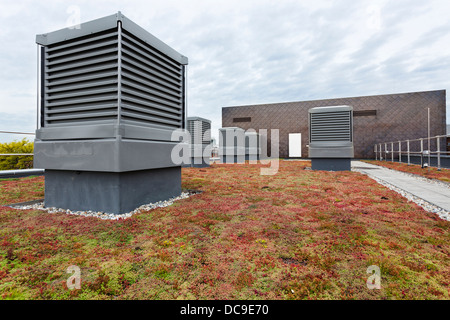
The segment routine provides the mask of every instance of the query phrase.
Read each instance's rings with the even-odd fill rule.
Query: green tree
[[[28,169],[33,168],[33,156],[0,156],[0,170]],[[23,140],[6,143],[0,143],[0,154],[25,153],[33,153],[34,147],[34,143],[24,138]]]

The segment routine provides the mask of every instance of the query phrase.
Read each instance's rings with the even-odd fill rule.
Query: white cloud
[[[221,108],[225,106],[303,100],[441,89],[450,87],[450,26],[447,22],[450,15],[450,3],[446,0],[353,1],[349,0],[321,1],[275,0],[188,0],[135,0],[57,1],[17,0],[3,5],[0,14],[0,40],[3,45],[0,55],[0,112],[11,114],[11,110],[25,114],[34,122],[35,117],[36,67],[36,54],[35,35],[64,28],[71,17],[68,8],[74,6],[80,9],[81,22],[112,14],[119,11],[169,45],[189,58],[188,77],[188,115],[208,118],[213,121],[213,136],[221,124]],[[6,126],[5,119],[0,118],[0,129]],[[446,119],[450,124],[450,110]],[[17,122],[17,130],[24,123]]]

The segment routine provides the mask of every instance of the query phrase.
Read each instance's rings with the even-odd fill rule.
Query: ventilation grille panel
[[[206,121],[196,120],[188,120],[188,130],[191,136],[191,144],[195,144],[197,141],[201,141],[202,144],[210,144],[211,140],[211,123]]]
[[[310,113],[310,142],[335,141],[345,141],[352,142],[352,117],[351,111],[343,111],[339,112],[332,112],[314,113]]]
[[[70,125],[117,123],[130,124],[171,130],[184,127],[184,66],[155,49],[149,44],[123,29],[120,24],[116,28],[48,45],[43,47],[43,71],[44,76],[43,101],[43,127],[62,127]]]
[[[183,87],[183,67],[176,62],[158,52],[145,42],[137,38],[124,30],[122,36],[122,71],[121,120],[125,123],[132,123],[141,124],[158,127],[181,128],[183,120],[183,97],[182,93]]]
[[[117,91],[118,75],[118,29],[112,29],[74,39],[61,42],[44,47],[44,113],[44,126],[49,127],[75,125],[82,123],[108,123],[114,121],[117,117],[118,95]]]

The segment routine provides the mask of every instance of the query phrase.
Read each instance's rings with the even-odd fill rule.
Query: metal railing
[[[441,168],[441,160],[443,156],[450,155],[448,142],[450,137],[450,135],[441,135],[432,137],[390,142],[375,144],[374,149],[376,160],[385,160],[394,162],[394,159],[398,159],[399,162],[402,163],[402,156],[406,156],[408,165],[411,165],[411,156],[421,156],[421,164],[424,168],[424,157],[428,158],[427,166],[430,166],[431,162],[431,158],[434,154],[437,159],[437,167],[439,171]],[[446,141],[442,144],[443,138]],[[442,150],[444,146],[446,150]]]
[[[0,153],[0,156],[34,156],[34,153]],[[0,131],[0,133],[10,134],[14,134],[31,135],[35,135],[35,133],[20,132],[10,131]]]
[[[211,149],[211,158],[216,159],[214,158],[219,158],[219,148],[217,146],[213,146]]]

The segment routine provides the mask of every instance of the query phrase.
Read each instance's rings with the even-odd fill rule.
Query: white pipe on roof
[[[0,178],[1,176],[12,175],[17,175],[30,174],[28,175],[44,173],[45,170],[43,169],[20,169],[18,170],[4,170],[0,171]]]

